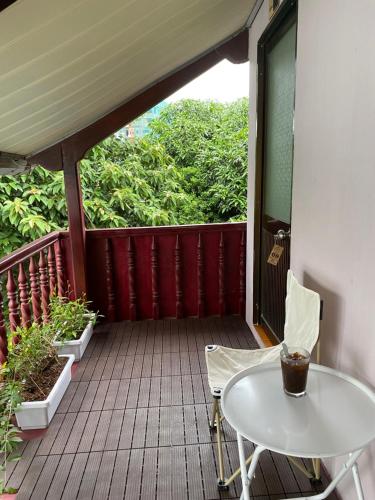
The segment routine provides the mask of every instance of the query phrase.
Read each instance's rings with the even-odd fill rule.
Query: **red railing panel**
[[[5,320],[3,312],[3,297],[0,288],[0,365],[1,365],[6,361],[7,357],[8,350],[7,345],[7,333],[5,324]]]
[[[22,326],[27,328],[31,322],[31,315],[29,295],[28,291],[27,278],[24,269],[23,263],[20,263],[19,266],[18,283],[21,315],[21,322]]]
[[[112,245],[110,239],[105,239],[105,268],[106,272],[107,306],[107,315],[109,321],[115,321],[116,317],[115,294],[113,283],[113,274],[112,251]]]
[[[48,322],[49,304],[51,294],[56,287],[56,281],[60,293],[67,289],[67,284],[65,279],[66,271],[64,267],[64,256],[60,246],[61,237],[67,238],[67,234],[55,232],[26,245],[6,256],[0,260],[0,363],[4,362],[7,354],[6,350],[8,334],[20,325],[26,327],[30,325],[32,321],[39,322],[43,320]]]
[[[93,307],[108,317],[112,317],[113,312],[109,307],[107,278],[108,258],[106,251],[106,240],[111,239],[111,258],[113,270],[113,282],[115,315],[118,320],[138,319],[164,317],[181,317],[228,314],[238,314],[244,295],[244,289],[241,284],[243,279],[240,268],[244,270],[245,263],[241,256],[241,239],[246,227],[244,223],[229,223],[185,226],[87,230],[87,242],[88,298],[93,301]]]

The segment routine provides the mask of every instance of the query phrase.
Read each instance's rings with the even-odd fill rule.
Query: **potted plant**
[[[0,455],[2,462],[0,465],[0,498],[7,493],[10,496],[16,493],[16,489],[12,488],[6,487],[7,477],[6,472],[8,462],[19,460],[20,457],[14,453],[18,445],[22,440],[19,435],[20,433],[19,429],[16,427],[12,421],[12,417],[16,408],[21,402],[20,391],[19,385],[15,380],[7,383],[0,381]]]
[[[50,327],[55,331],[55,338],[53,344],[57,349],[59,354],[69,354],[74,355],[76,362],[81,359],[93,333],[93,328],[96,321],[97,315],[88,309],[88,303],[85,298],[81,298],[74,300],[69,300],[68,298],[55,296],[51,298],[50,307]]]
[[[53,345],[53,334],[51,328],[47,325],[39,325],[35,323],[28,327],[18,328],[10,342],[7,361],[1,368],[0,374],[1,382],[7,392],[13,384],[13,392],[18,391],[20,404],[14,409],[18,425],[22,430],[47,428],[71,380],[71,367],[74,361],[73,355],[58,356],[57,349]]]

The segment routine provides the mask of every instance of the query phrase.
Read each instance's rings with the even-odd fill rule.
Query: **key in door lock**
[[[274,242],[276,243],[284,240],[288,238],[290,238],[291,234],[290,228],[287,232],[283,229],[279,229],[275,235],[274,233]]]

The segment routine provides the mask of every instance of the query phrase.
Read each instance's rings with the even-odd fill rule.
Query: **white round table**
[[[349,458],[342,468],[324,492],[307,498],[322,499],[327,498],[348,470],[352,470],[359,500],[364,499],[356,461],[363,450],[375,437],[375,394],[371,389],[350,376],[320,365],[310,364],[306,396],[294,398],[284,394],[280,362],[264,364],[242,371],[230,379],[223,391],[221,402],[224,416],[237,433],[243,488],[243,499],[250,500],[249,486],[255,470],[260,453],[266,449],[292,457],[303,457],[317,459],[349,454]],[[243,437],[253,442],[256,446],[253,458],[247,472],[243,447]]]

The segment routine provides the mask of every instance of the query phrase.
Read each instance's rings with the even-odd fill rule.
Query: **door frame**
[[[257,53],[257,66],[258,70],[257,81],[257,106],[256,111],[257,115],[256,134],[255,182],[254,217],[254,237],[253,270],[253,325],[260,325],[261,309],[261,240],[262,222],[263,214],[262,209],[264,174],[264,160],[265,110],[266,60],[267,46],[270,42],[274,42],[283,35],[285,31],[290,26],[289,22],[297,21],[297,0],[284,0],[263,33],[258,42]]]

